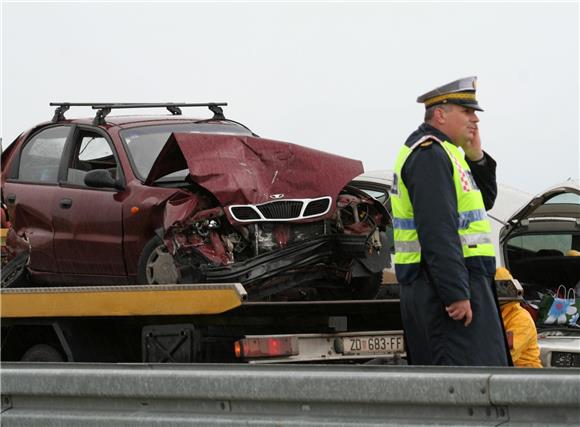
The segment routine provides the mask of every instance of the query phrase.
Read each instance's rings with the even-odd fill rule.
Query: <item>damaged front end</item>
[[[240,282],[247,288],[251,299],[310,299],[325,298],[327,294],[341,295],[345,298],[356,297],[355,283],[371,277],[375,280],[389,264],[388,247],[384,227],[387,217],[380,204],[368,196],[345,193],[339,196],[335,213],[331,218],[308,222],[292,222],[264,221],[242,224],[231,224],[221,207],[208,208],[197,212],[185,220],[176,222],[167,227],[164,237],[165,245],[177,264],[180,283],[211,283]],[[170,202],[169,215],[176,208]],[[192,199],[200,199],[192,195]]]
[[[6,217],[5,208],[1,208],[0,248],[1,288],[13,286],[20,283],[26,274],[30,256],[30,244],[26,235],[18,235]]]
[[[248,291],[250,299],[290,299],[309,300],[335,298],[372,298],[376,293],[383,271],[390,263],[385,231],[389,216],[381,204],[361,191],[345,185],[363,169],[357,161],[336,157],[347,167],[333,176],[326,174],[320,180],[332,181],[331,190],[337,193],[323,193],[324,183],[312,184],[309,190],[299,184],[293,189],[287,176],[297,176],[296,171],[286,165],[267,165],[265,173],[270,174],[267,181],[259,176],[252,183],[273,182],[278,178],[284,180],[284,189],[268,188],[258,185],[253,192],[246,187],[247,196],[227,199],[235,203],[222,204],[228,197],[226,192],[201,186],[195,176],[196,164],[191,161],[193,153],[189,152],[190,156],[184,158],[190,169],[191,193],[181,192],[166,203],[163,241],[176,266],[178,281],[184,283],[210,283],[241,282]],[[277,154],[280,158],[300,157],[300,150],[293,146],[291,156]],[[186,155],[188,144],[178,137],[174,139]],[[269,200],[259,203],[266,198],[254,197],[256,193],[269,195]],[[303,197],[310,192],[317,197]],[[244,159],[246,164],[256,159]],[[310,176],[309,180],[313,183],[317,180]]]

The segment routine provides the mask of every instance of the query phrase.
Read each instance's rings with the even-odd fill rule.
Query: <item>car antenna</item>
[[[57,106],[52,122],[56,123],[66,119],[64,113],[72,106],[89,106],[93,109],[97,109],[93,123],[95,125],[103,125],[106,123],[105,119],[112,109],[145,108],[165,108],[173,115],[182,115],[181,107],[208,107],[214,115],[211,120],[226,120],[221,106],[227,106],[227,103],[223,102],[199,103],[108,103],[98,102],[92,103],[86,102],[82,103],[60,102],[51,102],[49,106]]]

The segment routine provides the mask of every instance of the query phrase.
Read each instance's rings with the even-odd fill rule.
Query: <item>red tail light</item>
[[[298,341],[296,337],[254,337],[240,340],[234,343],[234,348],[236,357],[241,358],[278,357],[296,355],[298,354]]]

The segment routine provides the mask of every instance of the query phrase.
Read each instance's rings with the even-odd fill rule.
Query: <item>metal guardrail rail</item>
[[[2,404],[1,422],[3,427],[24,426],[189,426],[222,425],[299,426],[390,426],[413,425],[491,426],[559,426],[580,424],[580,369],[514,369],[378,366],[287,365],[265,366],[235,365],[120,365],[4,363],[1,368]]]

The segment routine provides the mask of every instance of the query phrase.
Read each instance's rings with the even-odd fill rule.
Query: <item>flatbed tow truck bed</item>
[[[0,291],[2,319],[2,360],[138,363],[248,362],[253,363],[360,361],[374,359],[396,362],[405,355],[398,299],[300,302],[248,302],[246,292],[241,284],[226,284],[50,287],[34,288],[5,288]]]

